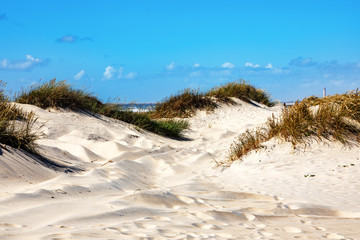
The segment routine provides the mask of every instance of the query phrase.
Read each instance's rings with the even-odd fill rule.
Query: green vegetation
[[[0,143],[14,147],[14,148],[23,149],[29,152],[36,153],[34,141],[39,137],[33,132],[33,125],[36,120],[36,118],[33,112],[27,113],[20,108],[9,102],[7,98],[4,94],[3,88],[5,84],[0,80]]]
[[[151,117],[156,118],[172,118],[176,117],[180,118],[184,118],[192,116],[196,111],[196,110],[200,110],[204,109],[209,110],[213,110],[217,106],[215,102],[208,96],[202,93],[197,90],[185,89],[176,95],[172,95],[164,100],[159,104],[156,105],[155,110],[151,113]]]
[[[92,111],[102,107],[103,104],[95,97],[90,93],[85,90],[78,90],[74,89],[65,81],[56,81],[56,79],[53,79],[47,82],[34,84],[29,88],[21,92],[15,97],[15,101],[19,103],[35,105],[41,108],[45,109],[50,107],[55,108],[68,108],[74,110],[79,110]]]
[[[155,107],[155,110],[151,113],[151,117],[156,118],[174,118],[172,117],[186,118],[191,116],[198,110],[214,110],[217,106],[217,102],[221,102],[232,103],[231,97],[237,98],[249,102],[252,100],[263,104],[267,106],[273,106],[274,104],[270,101],[270,97],[265,91],[258,89],[244,81],[239,81],[237,82],[232,82],[222,86],[214,88],[207,92],[202,93],[198,90],[185,89],[176,95],[173,95],[165,99]]]
[[[266,128],[258,129],[253,132],[248,131],[239,137],[239,142],[232,145],[229,160],[231,161],[240,160],[249,152],[260,148],[262,143],[269,140],[275,136],[282,140],[293,143],[294,149],[297,144],[306,144],[309,138],[314,138],[319,141],[326,139],[339,141],[344,144],[348,144],[354,142],[360,143],[360,92],[357,90],[345,94],[330,96],[322,98],[311,97],[295,103],[295,105],[284,109],[279,118],[272,117],[268,119]]]
[[[138,127],[164,136],[176,138],[182,138],[181,132],[188,127],[188,123],[182,120],[162,120],[164,121],[150,119],[149,114],[133,112],[119,108],[117,104],[104,104],[95,96],[83,89],[74,89],[65,81],[57,81],[53,79],[47,82],[35,84],[28,89],[24,90],[15,97],[15,101],[19,103],[30,104],[46,109],[50,107],[57,108],[68,108],[77,111],[88,111],[96,114],[100,114],[132,124]]]
[[[124,110],[122,110],[117,107],[107,105],[101,109],[98,113],[116,119],[129,123],[138,127],[157,134],[164,136],[175,138],[181,138],[183,130],[188,128],[189,126],[188,122],[181,120],[154,120],[150,118],[148,113],[135,112]]]
[[[274,105],[274,103],[270,101],[270,95],[263,90],[258,89],[243,80],[238,82],[233,82],[211,89],[207,94],[207,95],[215,98],[221,101],[227,102],[231,102],[230,96],[231,97],[237,98],[248,102],[252,100],[270,107]]]

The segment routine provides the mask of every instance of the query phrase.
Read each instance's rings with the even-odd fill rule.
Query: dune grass
[[[57,81],[55,78],[47,82],[38,83],[23,91],[16,95],[15,101],[19,103],[30,104],[35,105],[41,108],[45,109],[50,107],[55,108],[68,108],[75,111],[87,111],[95,114],[99,114],[126,122],[141,128],[155,133],[161,135],[174,138],[181,138],[183,129],[188,128],[188,124],[182,120],[169,120],[163,121],[151,119],[147,113],[132,112],[121,108],[116,104],[106,104],[100,101],[97,97],[83,89],[75,89],[65,81]]]
[[[183,130],[187,129],[189,126],[188,122],[183,120],[155,120],[150,118],[148,112],[134,112],[127,110],[122,110],[115,106],[108,106],[97,112],[99,113],[112,118],[126,122],[151,132],[164,136],[174,138],[183,138],[182,134]]]
[[[263,143],[275,137],[287,142],[291,142],[294,147],[298,144],[305,144],[311,139],[315,139],[319,141],[326,139],[334,141],[338,141],[344,144],[356,143],[360,143],[360,92],[358,90],[339,95],[329,96],[325,98],[319,98],[311,97],[295,103],[293,106],[283,109],[282,113],[279,118],[273,116],[269,118],[264,128],[246,132],[240,136],[238,141],[231,146],[230,152],[229,161],[241,160],[244,156],[253,150],[259,149]]]
[[[10,103],[4,93],[3,87],[6,86],[4,82],[0,81],[0,143],[19,149],[23,149],[27,151],[32,153],[36,153],[36,147],[34,143],[38,136],[33,130],[33,125],[37,119],[33,112],[26,113],[20,108],[15,105]]]
[[[221,86],[212,89],[205,95],[213,97],[221,101],[227,102],[231,102],[230,98],[232,97],[240,99],[248,102],[252,100],[270,107],[274,106],[274,103],[270,99],[270,95],[263,90],[256,88],[245,81],[241,80],[237,82],[231,82]]]
[[[186,118],[191,116],[198,110],[202,110],[204,109],[209,110],[213,110],[217,106],[215,102],[208,96],[198,90],[186,89],[181,91],[177,94],[164,99],[161,103],[157,104],[153,112],[151,112],[151,117],[156,118]]]
[[[231,97],[240,99],[248,102],[252,100],[263,104],[267,106],[274,106],[273,102],[271,102],[269,94],[262,90],[258,89],[242,80],[236,82],[232,82],[222,86],[216,87],[207,92],[201,92],[198,90],[186,89],[165,99],[155,107],[154,111],[151,113],[151,117],[156,118],[174,118],[172,117],[185,118],[190,117],[198,110],[213,110],[218,106],[217,102],[221,102],[232,103]]]
[[[42,82],[37,83],[26,89],[17,94],[15,101],[19,103],[35,105],[41,108],[68,108],[74,110],[78,110],[93,111],[97,109],[97,108],[101,108],[103,104],[95,97],[84,89],[74,89],[65,81],[58,81],[55,79],[49,80],[51,81],[40,83]]]

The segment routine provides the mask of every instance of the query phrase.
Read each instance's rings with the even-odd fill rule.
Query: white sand
[[[279,114],[280,107],[270,109],[238,101],[236,106],[223,106],[212,113],[200,112],[190,120],[191,128],[186,133],[187,141],[172,140],[143,131],[139,132],[128,124],[102,117],[98,118],[88,115],[64,111],[42,110],[36,107],[23,105],[24,109],[36,111],[45,137],[38,141],[42,151],[57,167],[50,169],[38,160],[12,149],[3,150],[0,159],[0,239],[188,239],[360,239],[360,151],[358,147],[346,148],[336,143],[314,143],[307,147],[305,152],[301,149],[294,150],[290,144],[273,141],[266,143],[266,149],[252,153],[242,162],[236,163],[226,170],[216,167],[216,162],[226,159],[231,144],[242,131],[260,126],[273,114]]]

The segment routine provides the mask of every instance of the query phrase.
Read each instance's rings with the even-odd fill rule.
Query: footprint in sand
[[[195,202],[194,199],[184,196],[181,196],[177,195],[178,198],[182,201],[188,204],[194,203]]]
[[[1,222],[0,227],[11,228],[23,228],[27,226],[25,225],[13,224],[9,223],[2,223]]]
[[[332,234],[327,234],[325,237],[328,239],[345,239],[345,237],[339,234],[335,233],[330,233]]]
[[[255,227],[260,228],[265,228],[267,226],[264,224],[258,224],[256,225],[255,226]]]
[[[216,236],[223,238],[224,238],[228,239],[234,237],[230,234],[226,233],[217,233]]]
[[[213,217],[207,214],[200,212],[196,212],[191,214],[203,220],[209,220],[214,219]]]
[[[303,231],[301,229],[294,227],[284,227],[283,230],[284,231],[288,233],[300,233]]]
[[[258,235],[259,233],[260,235],[265,237],[269,237],[273,235],[273,233],[262,231],[258,231]]]
[[[108,228],[104,228],[102,229],[108,231],[113,232],[120,232],[120,228],[112,227],[106,227]]]
[[[148,229],[156,229],[157,227],[157,225],[151,224],[149,224],[143,223],[143,228]]]
[[[307,225],[311,225],[312,223],[312,221],[301,220],[300,222],[303,224]]]
[[[192,225],[199,228],[207,230],[211,229],[214,230],[220,230],[223,229],[215,225],[211,224],[194,223],[193,223]]]
[[[256,217],[253,215],[249,213],[244,213],[245,218],[249,221],[251,221],[255,220]]]

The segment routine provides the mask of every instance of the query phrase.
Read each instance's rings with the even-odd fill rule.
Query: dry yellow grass
[[[253,131],[247,131],[239,137],[238,142],[234,143],[231,147],[229,159],[230,162],[243,159],[242,158],[247,154],[253,150],[257,150],[261,147],[261,143],[265,142],[275,137],[287,142],[291,142],[295,148],[297,144],[306,144],[310,138],[315,138],[321,141],[324,139],[339,141],[344,144],[356,143],[360,143],[360,92],[356,90],[341,95],[337,95],[320,98],[311,97],[295,103],[295,105],[283,109],[282,114],[277,118],[273,116],[269,118],[264,129]]]

